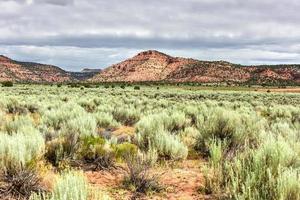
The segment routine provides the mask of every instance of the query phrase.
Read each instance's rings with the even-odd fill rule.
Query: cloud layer
[[[230,0],[154,0],[150,1],[142,0],[107,0],[2,0],[0,4],[0,54],[5,54],[18,59],[39,61],[58,65],[70,70],[78,70],[83,67],[104,67],[133,55],[141,50],[150,49],[157,49],[173,55],[181,55],[200,59],[217,60],[221,59],[244,64],[281,63],[300,63],[300,27],[299,23],[300,17],[300,2],[296,0],[285,1],[277,0],[254,0],[250,1]]]

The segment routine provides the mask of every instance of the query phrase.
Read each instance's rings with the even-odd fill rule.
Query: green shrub
[[[82,101],[78,103],[80,104],[79,105],[83,107],[87,112],[94,112],[96,110],[97,106],[94,101]]]
[[[28,198],[32,192],[38,192],[42,190],[42,188],[40,184],[41,180],[38,174],[36,169],[36,165],[38,161],[41,157],[44,152],[44,140],[39,133],[18,133],[10,135],[4,133],[0,133],[0,198],[8,197],[11,196],[18,199],[21,198]]]
[[[11,81],[6,81],[2,82],[2,87],[13,87],[13,82]]]
[[[95,120],[96,118],[97,127],[102,128],[115,128],[121,125],[114,119],[114,118],[112,114],[104,112],[98,112],[94,114]]]
[[[252,147],[256,146],[259,141],[260,134],[264,129],[264,125],[263,120],[261,120],[254,114],[241,114],[236,111],[230,111],[219,108],[211,109],[203,119],[203,121],[198,124],[198,128],[200,132],[197,143],[197,149],[206,156],[209,150],[208,146],[211,139],[217,139],[222,141],[226,141],[227,145],[227,153],[234,153],[248,145],[252,146]]]
[[[25,116],[18,116],[14,117],[12,121],[6,121],[8,122],[4,123],[3,130],[9,134],[11,134],[19,132],[30,132],[34,131],[34,123],[32,119],[28,116],[27,115]]]
[[[83,114],[80,116],[78,116],[65,122],[64,126],[61,131],[61,135],[65,135],[74,134],[80,136],[96,135],[97,125],[96,121],[92,114]]]
[[[134,90],[140,90],[140,86],[134,86]]]
[[[45,145],[44,140],[40,133],[36,132],[30,133],[17,133],[10,135],[4,133],[0,133],[0,169],[5,170],[16,169],[20,169],[32,164],[32,162],[37,160],[44,152]]]
[[[133,144],[126,142],[125,143],[119,144],[115,147],[116,157],[116,158],[124,160],[129,155],[133,155],[137,154],[138,150],[137,146]]]
[[[140,118],[140,112],[137,110],[133,108],[118,108],[114,110],[112,114],[115,120],[125,125],[130,126],[134,125]]]
[[[213,175],[209,180],[214,183],[214,192],[228,191],[227,197],[231,199],[275,199],[273,200],[289,199],[290,195],[298,199],[300,192],[295,189],[299,188],[300,184],[296,184],[296,180],[300,180],[298,175],[292,179],[289,179],[291,174],[298,174],[299,162],[298,156],[283,139],[276,139],[272,138],[266,138],[265,143],[259,148],[254,150],[250,149],[235,157],[233,161],[220,162],[213,157],[211,158],[216,165],[213,165]],[[212,186],[207,185],[207,189]],[[214,181],[215,178],[219,181]],[[288,190],[291,193],[287,193]]]
[[[137,139],[139,147],[143,149],[147,150],[151,148],[155,148],[160,156],[171,159],[184,159],[187,157],[188,151],[187,147],[183,143],[178,136],[172,134],[165,129],[164,122],[164,118],[160,118],[165,115],[153,115],[145,117],[138,122],[137,127]]]
[[[180,137],[182,142],[188,147],[189,147],[190,150],[195,148],[197,143],[197,140],[199,136],[200,132],[194,127],[189,127],[185,128],[183,131],[182,130],[179,134]]]
[[[113,167],[115,162],[115,153],[109,143],[106,142],[105,139],[98,137],[91,136],[87,136],[82,139],[82,140],[79,151],[79,159],[81,159],[85,162],[94,165],[93,168],[96,169],[107,169]]]
[[[11,114],[25,114],[27,113],[27,109],[26,109],[25,105],[21,104],[17,99],[10,98],[12,99],[9,99],[9,101],[6,105],[7,112]]]

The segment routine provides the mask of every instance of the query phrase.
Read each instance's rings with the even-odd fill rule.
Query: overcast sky
[[[190,57],[205,60],[224,60],[244,64],[251,64],[300,63],[300,0],[294,0],[167,0],[0,0],[0,53],[17,60],[38,62],[57,65],[67,70],[77,71],[84,67],[97,68],[103,68],[132,56],[141,51],[151,49],[159,50],[174,56]]]

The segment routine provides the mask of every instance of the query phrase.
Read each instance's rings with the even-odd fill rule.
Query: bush
[[[154,157],[150,154],[141,153],[137,154],[127,154],[125,161],[126,161],[127,168],[126,173],[127,171],[127,176],[125,176],[123,183],[125,187],[130,188],[137,192],[146,193],[152,191],[160,191],[161,187],[158,182],[158,175],[156,174],[150,173],[150,170],[155,162],[155,155]]]
[[[48,141],[46,144],[46,149],[45,156],[46,160],[50,162],[53,166],[58,167],[61,161],[65,159],[65,155],[63,147],[64,141],[63,139],[53,139],[55,140]]]
[[[7,112],[11,114],[25,114],[27,113],[27,109],[26,109],[25,105],[21,104],[17,99],[9,99],[9,101],[6,105]]]
[[[17,170],[12,170],[3,172],[2,175],[0,172],[0,198],[2,198],[6,199],[7,197],[11,197],[15,199],[28,199],[32,193],[36,192],[40,193],[44,191],[45,190],[41,185],[41,179],[36,171],[32,169],[19,169]]]
[[[32,192],[41,191],[40,182],[41,180],[37,174],[36,168],[36,164],[42,155],[44,151],[44,141],[39,133],[26,133],[28,134],[19,133],[10,135],[2,133],[0,133],[0,197],[12,196],[16,198],[24,198],[29,197]]]
[[[134,90],[140,90],[140,86],[134,86]]]
[[[137,127],[137,140],[138,144],[141,149],[148,150],[152,148],[155,148],[160,156],[169,159],[184,159],[187,157],[188,151],[187,147],[183,143],[178,136],[172,134],[165,128],[170,126],[169,125],[168,121],[164,121],[169,118],[167,117],[166,119],[164,114],[160,114],[156,115],[152,115],[145,117],[138,122]]]
[[[230,199],[270,199],[279,200],[283,199],[288,200],[290,196],[293,199],[299,199],[300,192],[296,189],[300,187],[298,170],[299,164],[298,156],[283,139],[266,138],[265,143],[259,148],[254,150],[249,149],[236,157],[232,162],[227,160],[228,161],[221,162],[222,156],[218,153],[213,153],[211,156],[212,170],[214,175],[209,178],[208,179],[210,183],[214,183],[212,188],[212,184],[206,185],[207,189],[211,188],[214,193],[224,193],[225,190],[228,191],[227,196]],[[290,179],[292,174],[297,175]],[[214,152],[221,152],[219,149]]]
[[[97,106],[94,101],[83,101],[79,102],[79,105],[83,107],[86,111],[91,113],[95,111],[97,107]]]
[[[212,109],[207,112],[205,117],[205,121],[198,122],[198,126],[200,133],[197,142],[197,149],[205,155],[208,155],[209,150],[208,146],[210,141],[213,139],[217,139],[221,141],[226,141],[227,145],[226,155],[231,155],[244,148],[245,146],[250,145],[251,147],[255,147],[259,141],[260,134],[264,129],[264,125],[263,120],[261,120],[254,114],[241,114],[237,111],[230,111],[219,108],[216,109]]]
[[[114,110],[112,114],[115,120],[127,126],[131,126],[135,124],[140,118],[140,112],[137,110],[133,108],[118,108]]]
[[[2,87],[13,87],[13,82],[11,81],[4,81],[6,82],[2,82]]]
[[[58,131],[67,123],[69,119],[80,117],[86,114],[85,110],[80,106],[77,104],[69,103],[67,104],[62,104],[64,105],[54,107],[49,109],[44,112],[42,118],[42,122],[48,129],[52,129],[56,131]]]
[[[126,142],[125,143],[119,144],[115,147],[116,157],[116,158],[124,160],[126,160],[126,157],[129,155],[136,155],[138,151],[138,149],[136,145]]]
[[[65,135],[74,134],[80,136],[96,135],[97,125],[96,121],[92,114],[84,114],[82,115],[72,119],[69,119],[64,125],[64,126],[61,131],[61,135]]]
[[[0,169],[5,171],[10,170],[22,169],[23,168],[33,164],[33,162],[40,158],[43,155],[45,146],[44,140],[40,133],[36,132],[30,133],[18,133],[10,135],[2,133],[0,133]]]
[[[102,128],[115,128],[121,125],[114,119],[114,118],[112,114],[104,112],[98,112],[94,114],[95,120],[96,118],[97,127]]]
[[[110,144],[105,141],[105,139],[98,137],[91,136],[87,136],[82,139],[82,140],[79,151],[79,159],[81,159],[85,162],[93,165],[94,170],[99,169],[107,169],[115,166],[115,153],[111,147]]]
[[[4,123],[3,130],[7,132],[5,133],[11,134],[19,132],[30,132],[35,131],[34,128],[34,123],[32,119],[28,116],[27,115],[25,116],[15,116],[12,121],[6,121],[8,122]]]

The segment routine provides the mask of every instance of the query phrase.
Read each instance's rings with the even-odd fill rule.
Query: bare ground
[[[201,166],[203,165],[203,161],[198,159],[196,160],[187,160],[173,165],[165,166],[161,166],[154,169],[153,168],[153,172],[161,174],[159,181],[164,188],[162,192],[158,193],[154,193],[145,195],[137,194],[122,187],[122,182],[124,175],[124,171],[121,169],[115,169],[108,171],[89,171],[85,172],[88,179],[91,184],[107,192],[113,199],[120,200],[129,200],[134,199],[149,200],[147,199],[160,200],[166,199],[173,200],[193,200],[206,199],[206,197],[202,195],[198,192],[203,183],[203,178],[201,170]]]

